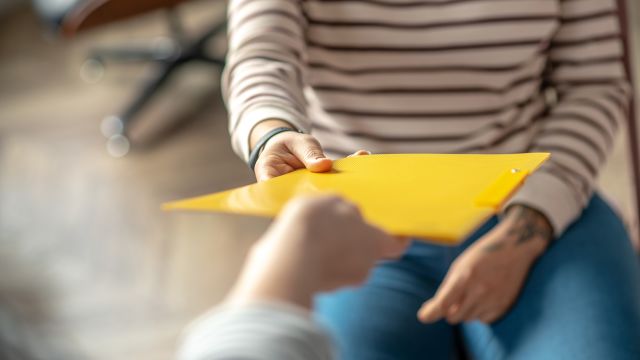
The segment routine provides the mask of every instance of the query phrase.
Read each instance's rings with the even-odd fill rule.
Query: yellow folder
[[[479,155],[427,154],[395,154],[359,156],[336,160],[332,171],[327,173],[312,173],[306,170],[300,170],[263,182],[205,196],[168,203],[162,207],[166,210],[183,210],[210,211],[274,217],[288,200],[296,196],[324,193],[334,193],[342,196],[357,204],[366,220],[395,235],[410,236],[448,244],[454,244],[460,242],[491,216],[499,211],[504,202],[519,188],[529,174],[535,171],[550,155],[546,153],[528,153],[522,154]]]

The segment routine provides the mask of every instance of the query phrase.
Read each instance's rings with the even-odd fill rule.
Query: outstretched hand
[[[409,243],[409,239],[401,239],[391,236],[378,228],[367,223],[356,206],[334,195],[310,198],[299,198],[292,201],[287,205],[277,220],[259,242],[254,245],[249,256],[243,272],[231,298],[237,301],[261,299],[279,300],[310,308],[313,295],[318,292],[329,291],[345,286],[358,285],[365,281],[369,272],[379,260],[399,257],[403,254]]]

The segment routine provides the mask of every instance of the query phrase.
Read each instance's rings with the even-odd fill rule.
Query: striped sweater
[[[377,153],[503,153],[541,151],[552,152],[552,159],[533,175],[511,201],[536,208],[546,214],[558,236],[578,217],[593,192],[595,180],[624,121],[631,92],[623,64],[623,48],[615,0],[231,0],[229,6],[229,43],[228,64],[224,74],[223,91],[230,114],[230,130],[235,151],[247,160],[249,133],[258,122],[268,119],[280,119],[316,136],[329,156],[340,157],[362,148]]]

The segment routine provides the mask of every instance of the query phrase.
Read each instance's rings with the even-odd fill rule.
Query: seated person
[[[595,190],[598,176],[627,117],[632,90],[627,79],[616,0],[371,0],[322,1],[318,0],[230,0],[229,5],[229,50],[223,88],[229,112],[231,136],[235,151],[252,166],[259,181],[304,168],[318,172],[331,170],[331,160],[364,148],[375,153],[494,153],[549,152],[553,155],[514,196],[499,218],[490,219],[476,234],[455,248],[416,242],[399,261],[381,263],[364,286],[326,294],[316,299],[316,316],[337,335],[340,357],[344,360],[450,358],[456,349],[456,334],[461,334],[465,349],[474,359],[639,359],[640,348],[640,269],[622,222]]]

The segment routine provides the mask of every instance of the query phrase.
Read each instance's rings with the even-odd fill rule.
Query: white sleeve
[[[276,303],[256,303],[235,307],[223,307],[216,309],[197,320],[187,329],[178,354],[178,360],[292,360],[296,359],[315,360],[329,360],[335,358],[331,340],[326,332],[317,325],[305,311],[286,304]]]
[[[311,125],[306,113],[307,103],[303,93],[306,69],[306,45],[305,36],[306,20],[299,0],[230,0],[228,8],[228,22],[229,46],[226,66],[223,74],[222,91],[229,113],[229,128],[234,150],[247,162],[249,155],[249,136],[254,126],[262,121],[270,119],[279,119],[287,122],[298,130],[307,132]]]

